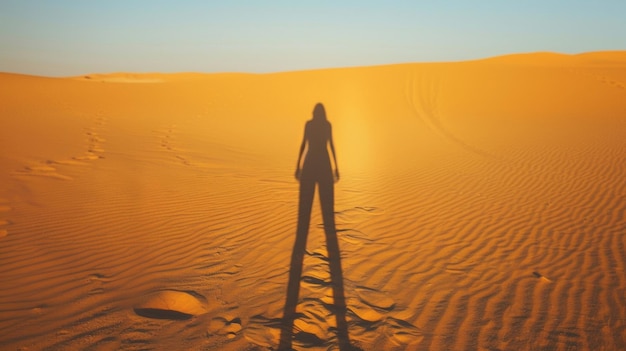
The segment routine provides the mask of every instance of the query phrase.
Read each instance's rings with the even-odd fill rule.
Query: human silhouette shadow
[[[299,196],[298,219],[295,242],[292,253],[286,300],[282,321],[280,341],[278,349],[284,351],[292,349],[293,327],[298,301],[303,262],[309,228],[314,193],[317,185],[321,207],[328,254],[328,258],[333,292],[333,304],[332,309],[335,315],[337,328],[336,332],[339,349],[343,351],[356,349],[350,343],[346,318],[347,309],[344,292],[343,275],[334,214],[334,182],[339,180],[339,174],[333,141],[331,124],[327,121],[324,105],[319,103],[314,106],[312,119],[306,122],[304,136],[299,153],[295,176],[299,181]],[[333,173],[328,148],[330,148],[335,169]],[[300,164],[306,148],[306,154],[301,168]]]

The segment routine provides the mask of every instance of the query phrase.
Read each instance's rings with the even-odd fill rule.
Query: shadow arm
[[[339,179],[339,175],[338,164],[337,162],[335,149],[333,141],[332,132],[332,128],[331,126],[330,132],[330,136],[329,141],[333,159],[335,167],[335,180],[338,181]]]
[[[301,171],[301,164],[302,156],[304,152],[306,145],[306,130],[305,128],[305,133],[303,137],[301,145],[299,151],[296,168],[295,174],[295,178],[298,180],[300,179]]]

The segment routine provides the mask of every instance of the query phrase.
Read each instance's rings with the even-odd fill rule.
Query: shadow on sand
[[[315,107],[313,113],[313,118],[306,123],[303,140],[300,149],[295,177],[300,181],[297,231],[291,259],[286,301],[281,326],[279,350],[291,350],[292,346],[294,322],[296,315],[304,257],[309,229],[312,206],[315,189],[317,185],[321,207],[328,254],[328,263],[330,268],[331,284],[333,291],[333,303],[330,307],[336,318],[336,332],[337,342],[340,350],[360,350],[350,344],[346,316],[347,309],[345,299],[342,267],[335,223],[334,202],[334,182],[339,180],[339,175],[332,136],[331,124],[327,121],[324,106],[319,102]],[[332,153],[335,169],[333,173],[328,151],[329,146]],[[294,337],[300,339],[305,339],[308,333],[300,333]],[[306,152],[302,169],[300,165],[305,148]]]

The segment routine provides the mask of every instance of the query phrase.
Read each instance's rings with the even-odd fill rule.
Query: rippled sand
[[[617,350],[626,348],[626,52],[602,52],[570,56],[551,54],[517,55],[470,62],[396,65],[268,74],[94,75],[61,79],[0,74],[0,350],[270,350],[277,347],[297,218],[298,185],[293,176],[304,125],[317,102],[324,102],[332,127],[342,179],[336,184],[335,204],[350,340],[364,350]],[[337,349],[331,280],[319,206],[316,198],[303,272],[293,346],[298,350]]]

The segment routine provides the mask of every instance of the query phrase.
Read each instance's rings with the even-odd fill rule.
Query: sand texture
[[[318,101],[324,103],[332,129],[342,179],[335,185],[335,214],[350,342],[365,350],[626,350],[626,51],[565,55],[542,53],[507,56],[468,62],[408,64],[265,74],[100,74],[58,79],[0,73],[0,350],[275,350],[279,343],[298,214],[298,183],[293,175],[305,125]],[[294,350],[339,350],[333,286],[319,200],[315,198],[293,329]]]

